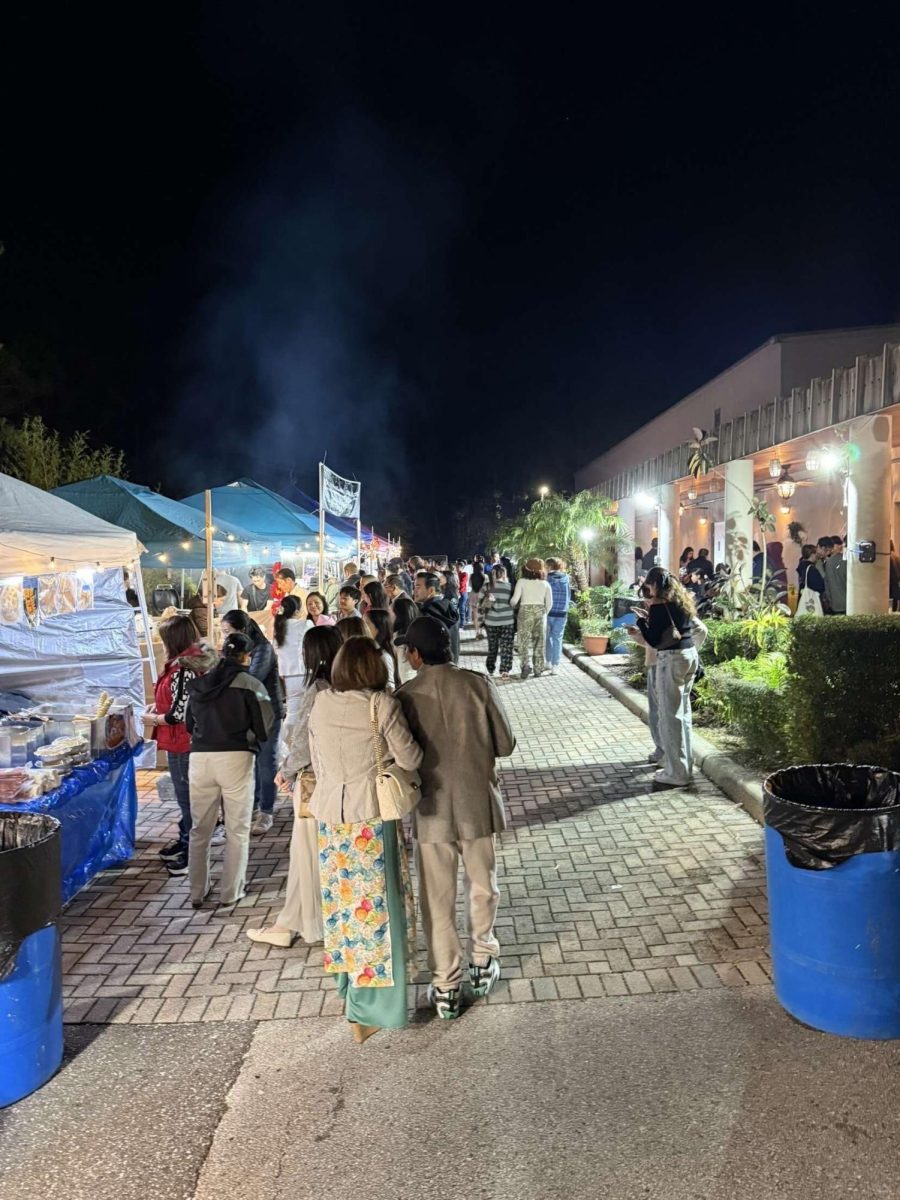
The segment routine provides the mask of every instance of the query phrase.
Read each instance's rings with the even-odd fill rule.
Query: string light
[[[56,560],[54,556],[51,556],[49,564],[51,568],[55,568],[56,564]]]
[[[773,457],[769,464],[769,474],[771,478],[776,479],[781,477],[783,466],[779,458]]]
[[[184,541],[180,543],[182,549],[186,550],[186,551],[190,549],[191,543],[187,541]]]

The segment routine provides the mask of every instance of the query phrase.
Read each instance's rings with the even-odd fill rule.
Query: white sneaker
[[[224,823],[217,824],[210,840],[210,845],[216,845],[223,844],[226,839],[226,832]]]
[[[653,783],[658,786],[672,788],[684,788],[689,786],[691,782],[690,778],[686,780],[675,780],[669,777],[665,772],[660,770],[654,773],[653,778]]]
[[[266,833],[271,830],[273,823],[273,815],[259,810],[255,816],[250,831],[252,836],[258,836]]]
[[[548,669],[547,673],[552,676],[557,675],[557,667],[552,665]]]

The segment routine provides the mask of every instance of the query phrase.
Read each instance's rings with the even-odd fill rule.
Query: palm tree
[[[620,544],[627,535],[625,525],[613,510],[613,503],[607,498],[585,490],[569,498],[556,494],[535,502],[528,512],[500,527],[499,542],[519,559],[557,557],[564,559],[568,565],[576,592],[586,591],[589,585],[588,573],[591,562],[612,567]]]

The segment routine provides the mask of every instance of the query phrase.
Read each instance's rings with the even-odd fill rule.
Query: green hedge
[[[786,693],[789,715],[788,742],[792,759],[797,763],[849,761],[900,770],[900,617],[895,616],[799,617],[791,621]]]
[[[788,710],[785,689],[787,673],[785,655],[777,653],[759,655],[755,660],[736,659],[731,662],[711,667],[699,685],[704,702],[704,712],[707,718],[726,725],[740,735],[747,749],[773,767],[785,762],[789,753],[787,744]]]

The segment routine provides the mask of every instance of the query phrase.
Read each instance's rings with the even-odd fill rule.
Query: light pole
[[[540,487],[539,491],[540,499],[543,503],[549,491],[549,489],[546,485]]]

